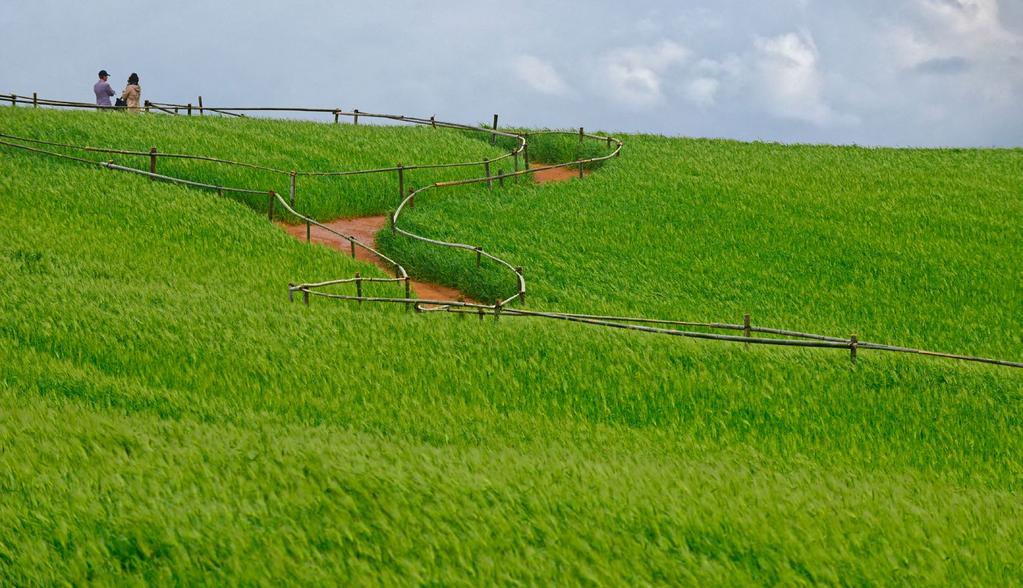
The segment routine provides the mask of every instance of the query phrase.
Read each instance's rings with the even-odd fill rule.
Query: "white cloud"
[[[737,91],[741,89],[747,78],[748,65],[738,55],[729,55],[719,59],[703,58],[698,60],[689,68],[688,77],[680,84],[675,86],[676,90],[684,99],[702,108],[717,106],[722,96],[735,97]]]
[[[758,37],[754,39],[754,56],[758,88],[769,112],[779,117],[807,121],[822,127],[857,122],[854,117],[837,113],[824,99],[823,76],[819,68],[819,55],[812,36],[807,33],[790,33],[768,38]]]
[[[546,95],[561,96],[566,95],[569,91],[569,87],[551,64],[537,57],[530,55],[521,55],[514,60],[512,66],[517,77],[535,91]]]
[[[577,124],[615,129],[789,141],[905,145],[1020,145],[1023,140],[1023,0],[774,0],[763,2],[723,2],[712,0],[648,3],[590,2],[583,11],[574,3],[548,3],[539,12],[534,5],[476,4],[471,12],[453,3],[290,3],[253,0],[236,19],[219,3],[205,3],[209,17],[196,24],[205,35],[194,35],[186,53],[215,55],[217,59],[192,61],[185,72],[176,32],[184,21],[180,7],[119,14],[125,26],[148,39],[145,55],[120,57],[88,48],[80,24],[96,3],[66,2],[55,12],[51,2],[0,1],[0,54],[11,54],[40,35],[48,40],[23,59],[0,62],[1,90],[83,100],[90,91],[83,77],[101,66],[116,72],[140,71],[149,98],[185,102],[201,92],[208,103],[248,102],[257,93],[266,104],[339,105],[389,111],[436,113],[451,120],[477,120],[483,107],[521,125],[558,126]],[[269,26],[298,43],[271,45],[251,40],[250,30]],[[516,34],[495,36],[492,29],[470,26],[478,21],[499,22]],[[280,83],[264,89],[261,72],[267,68],[282,71]],[[294,89],[311,77],[318,80],[314,95]],[[230,71],[228,83],[207,87],[223,71]],[[421,36],[417,27],[429,20],[435,34]],[[378,76],[379,68],[401,69],[401,76]],[[845,126],[846,113],[859,116],[861,124]],[[794,32],[787,42],[779,33]]]
[[[702,107],[707,107],[715,104],[718,91],[720,87],[720,80],[710,77],[698,77],[688,82],[684,90],[686,98],[691,102]]]
[[[735,78],[740,77],[743,66],[742,60],[736,55],[730,55],[726,57],[718,60],[707,58],[700,59],[696,64],[694,69],[702,74]]]
[[[929,60],[943,56],[940,48],[920,36],[914,28],[903,25],[891,27],[882,39],[882,46],[890,49],[890,58],[893,63],[900,68],[911,68]]]
[[[928,26],[912,26],[904,25],[891,27],[884,38],[884,44],[892,48],[897,62],[901,67],[914,67],[930,61],[954,59],[981,60],[996,60],[1018,57],[1023,49],[1023,38],[1006,29],[1001,21],[999,4],[997,0],[916,0],[917,5]]]
[[[933,17],[942,21],[955,32],[961,35],[979,35],[989,39],[1003,38],[1008,34],[1002,26],[1000,20],[1000,12],[998,0],[917,0],[923,9]]]
[[[609,83],[614,99],[633,108],[647,108],[661,103],[664,99],[662,87],[662,76],[671,68],[685,63],[689,56],[689,50],[671,41],[666,40],[657,45],[625,48],[616,50],[606,55],[603,61],[603,80]]]
[[[1023,37],[1007,29],[1002,22],[998,0],[914,0],[921,20],[916,23],[901,23],[890,27],[881,37],[882,45],[891,49],[897,75],[906,72],[924,75],[956,75],[956,82],[936,81],[932,84],[947,87],[941,96],[932,93],[925,99],[930,103],[937,101],[948,103],[956,100],[974,109],[981,105],[999,109],[1014,108],[1019,93],[1023,87],[1023,68],[1020,63],[1023,52]]]

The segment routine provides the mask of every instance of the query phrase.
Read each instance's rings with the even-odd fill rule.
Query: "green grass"
[[[525,269],[531,305],[548,309],[738,323],[748,311],[756,324],[843,336],[856,332],[862,339],[1023,360],[1023,332],[1019,328],[1023,247],[1023,150],[903,150],[774,145],[629,136],[623,155],[586,180],[542,187],[525,184],[486,196],[478,189],[435,191],[421,198],[421,206],[402,215],[403,224],[419,234],[477,244]],[[479,275],[470,259],[411,240],[383,235],[383,247],[419,274],[451,280],[484,300],[513,289],[513,278],[495,269]],[[565,155],[564,145],[556,145],[553,152]]]
[[[110,112],[53,112],[21,108],[3,112],[0,119],[0,133],[55,142],[103,148],[147,152],[154,146],[162,153],[186,153],[243,162],[282,170],[337,171],[386,168],[403,165],[480,161],[479,167],[405,171],[406,187],[418,187],[428,182],[483,176],[482,159],[493,159],[507,153],[462,131],[407,125],[340,125],[255,118],[189,117],[183,126],[181,117],[132,115]],[[399,201],[397,173],[393,172],[343,177],[298,176],[296,204],[302,212],[319,220],[380,213],[396,206]],[[201,161],[161,157],[156,170],[160,173],[215,185],[290,193],[289,175]],[[148,170],[149,157],[113,155],[42,146],[44,149]],[[266,211],[266,197],[236,196],[260,211]]]
[[[844,352],[750,348],[520,319],[486,320],[404,314],[400,307],[287,301],[286,283],[377,272],[332,251],[295,242],[244,202],[6,149],[0,152],[0,534],[0,581],[5,584],[102,583],[587,583],[1019,583],[1023,577],[1021,422],[1023,374],[1015,370],[864,352],[854,368]],[[954,342],[1018,359],[1018,334],[990,319],[967,331],[958,323],[989,308],[1009,318],[1021,295],[994,267],[1019,253],[1018,229],[1006,216],[1019,211],[1018,152],[914,152],[771,146],[626,137],[626,152],[584,181],[554,186],[444,191],[422,199],[408,219],[425,231],[471,238],[527,267],[532,307],[656,312],[667,316],[731,318],[745,310],[788,326],[817,326],[843,333],[853,321],[865,337],[921,304],[940,308],[946,322],[909,333],[931,347]],[[824,195],[820,176],[860,167],[858,201],[879,202],[865,170],[890,160],[886,181],[918,196],[944,184],[949,204],[927,208],[929,227],[956,227],[964,213],[985,227],[1003,227],[1001,237],[968,228],[939,237],[926,230],[885,236],[887,308],[872,308],[856,284],[831,292],[851,312],[833,317],[799,298],[838,274],[820,268],[865,263],[835,247],[802,248],[802,239],[775,240],[786,225],[824,229],[858,217]],[[351,160],[387,159],[419,132],[258,121],[137,119],[125,123],[187,136],[208,125],[224,125],[202,143],[218,154],[274,129],[280,145],[301,137],[316,150],[316,131],[365,133],[369,149]],[[100,145],[91,115],[0,110],[0,128],[59,128]],[[899,259],[938,250],[958,275],[975,277],[943,290],[913,291],[927,270]],[[408,247],[415,263],[444,270],[449,281],[467,280],[473,259]],[[706,294],[694,286],[731,274],[748,239],[760,261],[740,283]],[[643,172],[673,158],[678,189],[668,192],[668,172],[643,184]],[[914,213],[896,199],[886,215],[902,231]],[[657,215],[658,203],[678,229],[641,233]],[[458,153],[485,153],[487,146],[456,139]],[[799,272],[774,259],[811,260],[822,259]],[[479,279],[479,288],[497,288],[503,273]],[[675,252],[642,259],[658,242]],[[607,285],[628,270],[629,290]],[[693,190],[704,194],[710,212],[693,205]],[[593,267],[579,267],[582,249],[596,256]],[[757,227],[735,228],[736,217],[755,218]],[[807,176],[806,189],[789,177],[798,168]],[[611,248],[627,228],[636,239]],[[689,270],[686,281],[663,268]],[[358,206],[338,197],[335,210]]]

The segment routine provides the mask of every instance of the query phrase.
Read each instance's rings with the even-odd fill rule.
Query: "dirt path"
[[[345,235],[349,235],[377,250],[376,234],[387,226],[390,218],[385,215],[332,220],[322,224]],[[455,300],[462,298],[469,302],[475,302],[456,289],[441,285],[412,279],[411,284],[417,297],[424,299],[447,300]],[[314,243],[325,245],[335,249],[347,255],[351,255],[351,246],[349,241],[319,227],[312,226],[310,232],[310,240]],[[537,183],[557,182],[570,180],[578,177],[578,169],[573,167],[565,167],[540,171],[533,174]],[[355,248],[357,260],[373,263],[389,274],[393,274],[393,266],[376,255],[359,246]],[[275,223],[281,228],[297,239],[305,241],[306,237],[306,228],[304,224],[296,225]],[[547,164],[533,162],[531,166],[540,167]],[[583,175],[589,175],[589,171],[585,170]]]
[[[350,235],[374,249],[378,249],[375,234],[386,227],[389,217],[385,215],[333,220],[322,224],[345,235]],[[469,302],[474,302],[456,289],[437,284],[412,279],[411,284],[417,297],[424,299],[447,300],[456,300],[462,297]],[[346,255],[351,255],[351,246],[349,241],[316,226],[311,226],[310,237],[312,242],[328,246],[342,252]],[[392,265],[358,245],[355,250],[357,260],[373,263],[392,276],[395,269]],[[305,225],[289,225],[277,222],[277,225],[299,240],[306,240]]]
[[[574,166],[567,166],[565,167],[555,168],[546,170],[538,171],[532,174],[537,183],[544,183],[565,181],[578,178],[578,167]],[[530,167],[541,167],[549,164],[535,162],[531,162]],[[584,177],[589,175],[590,171],[584,169]]]

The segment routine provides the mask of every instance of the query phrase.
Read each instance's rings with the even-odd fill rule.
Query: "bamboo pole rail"
[[[861,350],[917,355],[1023,369],[1023,362],[935,351],[864,341],[857,334],[845,338],[753,325],[748,314],[737,324],[528,310],[510,305],[515,302],[525,304],[526,284],[522,269],[476,245],[443,241],[416,234],[399,226],[399,217],[406,207],[411,208],[416,196],[433,190],[497,182],[550,169],[577,166],[581,176],[583,167],[620,156],[624,143],[613,136],[588,134],[581,126],[577,131],[533,130],[529,134],[498,130],[496,114],[492,128],[482,128],[424,118],[362,112],[356,109],[348,113],[336,108],[251,107],[245,108],[204,106],[200,97],[200,115],[207,111],[229,116],[245,116],[240,112],[289,112],[322,113],[352,117],[356,125],[359,116],[444,128],[488,133],[495,144],[498,136],[517,140],[517,148],[500,157],[484,161],[484,176],[429,184],[404,194],[403,173],[408,170],[480,166],[479,161],[405,165],[365,170],[324,171],[285,170],[262,165],[197,154],[160,152],[156,147],[143,151],[84,146],[0,133],[0,146],[96,166],[199,189],[212,190],[219,194],[264,195],[267,199],[268,217],[272,222],[276,206],[306,224],[307,241],[311,241],[311,227],[315,226],[350,242],[353,258],[357,245],[395,267],[395,278],[355,277],[318,282],[288,285],[288,297],[293,300],[295,292],[302,292],[304,304],[308,304],[311,296],[350,301],[404,304],[420,312],[474,313],[482,319],[485,315],[534,318],[566,321],[610,328],[722,342],[791,347],[847,350],[854,364]],[[441,247],[470,251],[475,254],[478,267],[484,258],[509,270],[517,279],[513,294],[492,304],[469,303],[464,300],[433,300],[412,298],[409,273],[399,263],[350,235],[345,235],[295,210],[295,180],[299,175],[316,176],[351,175],[398,172],[401,201],[390,217],[392,229],[403,236]],[[210,184],[156,173],[159,157],[186,159],[289,175],[291,181],[288,199],[273,191]],[[610,151],[606,155],[530,168],[528,146],[530,137],[553,134],[574,135],[582,142],[589,140],[605,145]],[[56,152],[30,145],[38,145],[128,157],[146,157],[150,166],[147,170]],[[44,99],[35,94],[30,98],[13,94],[0,95],[0,100],[9,100],[12,104],[93,109],[108,108],[86,103]],[[364,296],[363,285],[373,283],[404,285],[405,297]],[[147,102],[148,107],[172,115],[181,108],[191,113],[192,105]],[[490,164],[505,158],[514,158],[513,172],[490,174]],[[356,295],[338,294],[326,290],[355,283]],[[710,331],[738,331],[734,335],[688,329],[701,328]],[[521,152],[525,169],[518,170],[518,156]]]

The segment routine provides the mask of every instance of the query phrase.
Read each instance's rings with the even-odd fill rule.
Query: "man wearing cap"
[[[109,98],[115,94],[109,83],[107,82],[108,74],[106,70],[101,70],[99,73],[99,80],[94,86],[94,92],[96,96],[96,105],[103,107],[108,107],[112,106]]]

